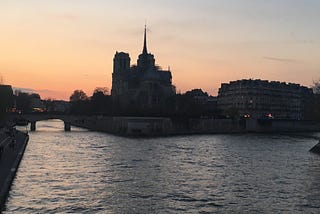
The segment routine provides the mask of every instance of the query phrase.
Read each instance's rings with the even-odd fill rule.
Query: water
[[[183,136],[166,138],[146,139],[129,139],[72,127],[73,131],[69,133],[63,132],[63,123],[56,120],[37,123],[37,132],[30,133],[30,141],[8,199],[4,213],[164,213],[318,213],[320,209],[320,156],[307,152],[317,141],[312,139],[282,135],[264,135],[260,134]]]

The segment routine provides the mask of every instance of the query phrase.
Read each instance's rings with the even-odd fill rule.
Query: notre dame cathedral
[[[130,58],[128,53],[120,52],[116,52],[114,59],[111,96],[114,104],[120,107],[128,109],[135,107],[141,110],[146,110],[159,109],[166,104],[167,99],[175,94],[175,88],[172,84],[172,76],[170,70],[163,70],[155,64],[154,54],[148,53],[147,49],[146,28],[144,29],[144,39],[143,52],[138,56],[137,65],[130,65]]]

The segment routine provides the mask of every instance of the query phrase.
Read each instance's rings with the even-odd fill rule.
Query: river
[[[318,213],[320,209],[320,156],[309,153],[308,150],[318,142],[311,138],[283,135],[248,134],[179,136],[166,138],[130,139],[73,127],[71,132],[63,132],[63,122],[57,120],[37,122],[37,131],[30,134],[30,140],[8,198],[4,213],[169,213]]]

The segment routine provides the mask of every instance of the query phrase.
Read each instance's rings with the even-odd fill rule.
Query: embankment
[[[8,135],[2,131],[1,132],[2,138],[0,144],[1,148],[0,167],[0,214],[3,209],[10,189],[15,176],[22,158],[29,139],[29,136],[26,134],[18,131],[14,131],[14,137]]]
[[[228,133],[236,133],[255,132],[264,133],[287,132],[309,132],[313,131],[315,132],[320,131],[320,122],[312,121],[280,120],[267,120],[249,119],[245,120],[219,119],[187,119],[183,118],[177,119],[149,117],[113,117],[93,116],[91,117],[83,117],[73,122],[72,125],[85,128],[96,131],[108,132],[109,133],[126,136],[162,136],[188,134],[205,134]]]

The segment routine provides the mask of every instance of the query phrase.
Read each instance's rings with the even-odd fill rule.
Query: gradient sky
[[[274,80],[299,83],[306,86],[311,86],[313,81],[320,79],[320,0],[162,0],[158,1],[142,0],[0,0],[0,76],[4,83],[15,87],[31,89],[41,94],[42,98],[67,99],[75,89],[82,89],[90,96],[95,87],[107,87],[111,90],[113,58],[116,51],[124,51],[130,53],[131,63],[136,63],[137,57],[142,50],[144,24],[147,19],[148,33],[148,51],[155,55],[156,63],[164,68],[171,67],[173,82],[181,93],[194,88],[200,88],[215,96],[222,82],[246,78]]]

